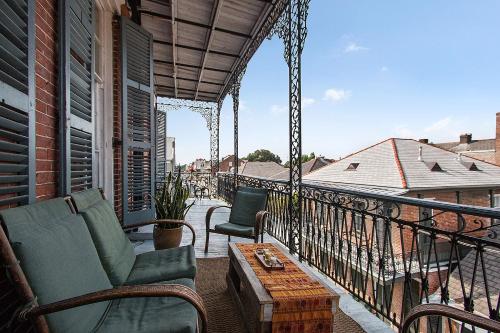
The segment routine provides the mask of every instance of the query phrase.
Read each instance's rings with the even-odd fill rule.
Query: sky
[[[499,21],[500,1],[496,0],[429,0],[425,1],[311,0],[307,24],[308,34],[302,56],[302,149],[304,154],[314,152],[318,155],[336,159],[391,137],[420,139],[427,138],[434,142],[456,141],[461,133],[472,133],[475,139],[495,137],[495,113],[500,111],[500,26]],[[276,37],[271,40],[265,40],[248,65],[240,90],[239,133],[239,156],[243,157],[257,149],[268,149],[279,155],[284,162],[289,159],[288,124],[288,69],[283,57],[283,42]],[[168,112],[167,135],[176,137],[176,163],[186,163],[200,157],[209,159],[209,133],[202,115],[186,110]],[[233,123],[232,100],[229,95],[223,103],[220,126],[220,158],[233,153]]]

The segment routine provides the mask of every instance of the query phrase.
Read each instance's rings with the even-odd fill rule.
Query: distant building
[[[472,138],[472,134],[468,133],[460,135],[459,141],[440,143],[430,143],[436,146],[453,152],[458,153],[484,161],[500,165],[500,113],[496,113],[496,137],[491,139],[487,139],[475,140]],[[428,139],[423,139],[422,142],[428,143]]]
[[[211,162],[202,158],[198,158],[193,162],[191,164],[187,169],[187,171],[194,172],[210,172],[211,168]]]
[[[234,155],[228,155],[221,160],[219,167],[219,171],[222,172],[233,172],[234,160]],[[239,171],[241,171],[241,168],[246,161],[242,159],[239,159]]]
[[[239,174],[250,176],[267,178],[276,179],[275,176],[280,173],[287,169],[283,167],[283,166],[275,162],[251,162],[247,161],[243,163],[240,169]]]
[[[173,172],[176,164],[175,142],[175,138],[173,137],[167,137],[166,146],[166,167],[167,173],[169,172]]]
[[[327,159],[321,156],[320,156],[306,162],[302,164],[302,174],[303,176],[308,174],[325,166],[331,164],[334,160]],[[289,171],[290,173],[289,168],[285,168],[285,170],[284,170],[272,178],[283,180],[288,180],[290,176]]]

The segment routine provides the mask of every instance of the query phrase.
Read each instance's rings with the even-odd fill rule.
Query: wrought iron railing
[[[370,310],[399,329],[406,315],[416,305],[434,303],[446,304],[499,321],[500,272],[500,243],[497,232],[500,216],[500,210],[484,207],[475,207],[407,197],[383,194],[373,191],[360,191],[334,186],[323,186],[307,183],[300,186],[302,202],[301,233],[299,241],[302,245],[299,257],[325,274],[347,290]],[[270,220],[267,226],[267,232],[287,246],[289,242],[289,212],[290,188],[287,182],[238,175],[236,181],[233,174],[218,174],[219,196],[229,202],[233,199],[235,185],[267,188],[270,194],[267,208],[270,213]],[[429,317],[426,329],[414,328],[422,331],[439,332],[443,324]]]

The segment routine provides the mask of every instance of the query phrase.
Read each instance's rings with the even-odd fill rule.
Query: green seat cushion
[[[180,247],[143,253],[136,256],[135,262],[126,282],[126,284],[132,285],[136,284],[153,283],[165,280],[170,280],[180,278],[189,278],[194,279],[196,274],[196,261],[194,247],[191,245]]]
[[[34,293],[37,297],[38,303],[42,305],[101,290],[111,288],[111,284],[102,266],[92,239],[82,217],[71,213],[68,205],[62,198],[58,198],[30,205],[10,209],[0,212],[1,217],[4,222],[15,253]],[[96,326],[107,309],[109,302],[102,302],[63,311],[46,316],[51,332],[89,332]]]
[[[78,211],[84,218],[91,235],[104,268],[111,282],[115,286],[119,286],[124,284],[131,271],[135,261],[135,256],[133,246],[122,229],[113,209],[107,200],[102,199],[91,207]]]
[[[72,200],[76,207],[77,211],[80,211],[92,206],[101,201],[104,200],[101,193],[98,189],[93,188],[86,190],[82,191],[73,193],[71,195]]]
[[[242,236],[253,237],[254,235],[254,227],[252,226],[246,226],[237,224],[229,223],[223,223],[221,224],[215,225],[215,230],[221,232],[237,236]]]
[[[267,196],[267,190],[262,191],[254,192],[255,188],[252,192],[248,191],[244,191],[238,190],[235,197],[231,210],[229,221],[230,223],[248,226],[255,226],[256,215],[259,211],[264,210],[266,206]]]
[[[134,298],[122,299],[113,301],[105,318],[96,332],[103,333],[144,332],[151,333],[195,333],[198,321],[197,310],[188,302],[178,298],[168,297],[151,297],[149,298]],[[194,289],[194,282],[190,279],[180,279],[166,282],[169,284],[174,283],[184,285]]]

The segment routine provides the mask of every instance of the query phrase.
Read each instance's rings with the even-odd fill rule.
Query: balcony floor
[[[335,332],[347,332],[351,333],[360,332],[394,332],[389,326],[372,314],[360,303],[354,300],[347,291],[338,286],[331,280],[313,268],[310,269],[316,276],[331,286],[340,296],[340,309],[341,311],[335,319]],[[195,249],[197,258],[201,259],[199,265],[200,271],[212,265],[205,264],[203,258],[221,258],[222,261],[228,254],[228,240],[227,236],[215,234],[211,234],[210,238],[209,251],[206,255],[204,252],[205,240],[205,215],[209,207],[217,205],[224,205],[225,203],[219,200],[203,199],[197,201],[185,218],[194,227],[196,234],[196,242]],[[130,238],[134,243],[136,253],[141,253],[154,250],[152,238],[153,226],[149,226],[140,229],[137,233],[130,234]],[[212,225],[219,223],[227,222],[229,218],[229,209],[222,208],[215,211],[212,217]],[[211,307],[210,301],[214,299],[213,290],[199,290],[207,304],[208,309]],[[184,228],[182,245],[191,243],[191,232],[186,228]],[[214,314],[209,309],[209,317],[219,318],[221,316],[225,317],[228,315],[214,309]],[[236,242],[251,242],[253,240],[235,237],[231,237],[231,241]],[[266,234],[264,237],[264,242],[276,242],[276,240]],[[222,328],[217,328],[211,327],[210,331],[221,333],[223,332]],[[222,291],[217,295],[218,302],[225,301],[218,298],[223,297],[224,292]],[[222,273],[220,280],[218,284],[225,283]],[[226,332],[235,332],[233,329]],[[198,275],[208,274],[202,272]]]

